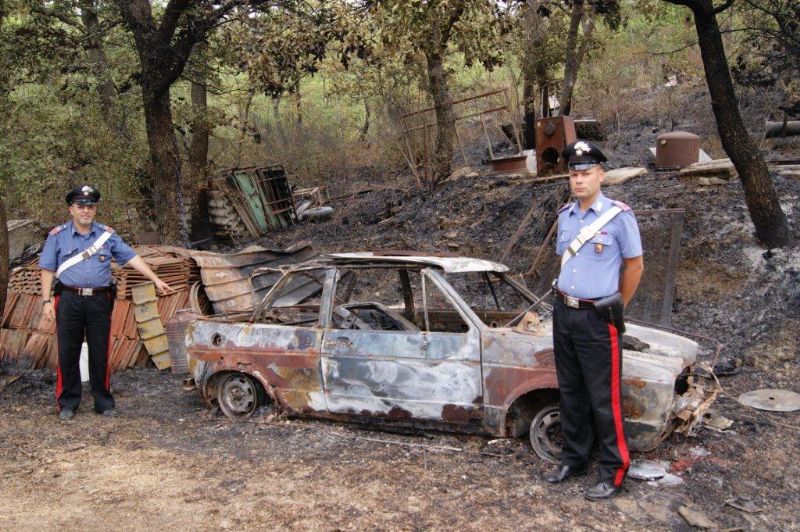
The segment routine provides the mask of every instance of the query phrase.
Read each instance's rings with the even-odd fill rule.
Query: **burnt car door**
[[[416,280],[410,283],[408,270],[391,269],[391,275],[400,274],[400,285],[410,289],[414,283],[416,306],[409,298],[400,296],[400,290],[381,282],[373,284],[371,289],[363,289],[354,303],[348,297],[353,290],[352,283],[340,274],[337,292],[348,294],[333,302],[332,317],[324,335],[321,358],[324,391],[330,412],[398,419],[420,419],[461,424],[479,421],[482,414],[482,386],[480,356],[480,332],[453,298],[452,287],[434,270],[415,270],[410,273]],[[404,300],[404,312],[390,301],[373,301],[381,293],[391,292],[399,300]],[[357,277],[363,277],[368,269],[349,270]]]

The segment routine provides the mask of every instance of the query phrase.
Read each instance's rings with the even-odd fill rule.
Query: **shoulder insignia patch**
[[[572,205],[572,202],[568,202],[559,208],[557,212],[560,213],[564,211]]]
[[[49,233],[50,236],[56,235],[57,234],[66,227],[66,224],[62,224],[53,228]]]
[[[103,229],[108,232],[113,233],[114,231],[115,230],[111,227],[107,225],[101,224],[97,224]]]
[[[630,211],[631,209],[628,205],[620,201],[612,200],[610,201],[616,206],[620,208],[624,211]]]

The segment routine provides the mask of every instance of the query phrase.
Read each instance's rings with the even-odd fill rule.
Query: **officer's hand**
[[[43,308],[43,312],[46,319],[50,321],[55,321],[56,317],[54,305],[52,302],[44,303]]]
[[[159,279],[154,282],[155,286],[160,295],[165,295],[171,293],[174,291],[168,284],[163,281]]]

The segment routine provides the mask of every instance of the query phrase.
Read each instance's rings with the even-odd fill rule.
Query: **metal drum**
[[[166,334],[168,342],[172,373],[188,373],[189,369],[188,360],[184,340],[186,328],[190,322],[203,316],[194,312],[190,309],[180,309],[167,321],[166,328]]]
[[[697,162],[699,158],[700,141],[700,137],[694,134],[682,131],[675,131],[658,135],[656,146],[656,167],[660,169],[676,169],[683,168]]]

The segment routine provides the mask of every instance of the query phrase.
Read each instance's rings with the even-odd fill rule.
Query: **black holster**
[[[116,283],[113,279],[110,286],[111,289],[110,292],[111,299],[110,304],[110,313],[113,313],[113,311],[115,303],[117,296],[117,285]]]
[[[63,285],[57,277],[54,281],[52,290],[54,295],[58,296],[62,293],[63,289]],[[46,294],[42,294],[45,296],[49,296],[49,294],[45,295]]]
[[[619,334],[625,333],[625,325],[623,315],[623,309],[624,307],[621,294],[618,292],[607,297],[594,301],[595,310],[602,319],[608,323],[614,324]]]

